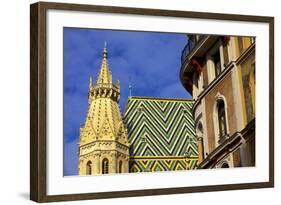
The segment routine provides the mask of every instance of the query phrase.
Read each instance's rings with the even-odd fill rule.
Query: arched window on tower
[[[102,162],[102,174],[108,174],[109,172],[109,162],[107,158],[104,158]]]
[[[122,161],[120,159],[119,164],[119,173],[122,173]]]
[[[226,118],[225,105],[223,100],[219,100],[217,103],[218,120],[219,128],[219,135],[220,139],[224,137],[227,133]]]
[[[92,162],[90,161],[88,161],[86,165],[86,173],[87,175],[91,175],[92,173]]]

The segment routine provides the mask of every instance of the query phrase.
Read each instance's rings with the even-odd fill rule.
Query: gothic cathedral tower
[[[128,172],[129,160],[129,147],[127,130],[124,125],[118,104],[120,96],[120,84],[118,80],[116,84],[112,84],[112,75],[107,62],[107,50],[105,46],[103,53],[103,57],[99,75],[95,85],[92,85],[92,80],[90,77],[89,87],[88,104],[89,102],[88,112],[84,126],[80,127],[79,159],[78,171],[79,175],[90,175],[114,173],[124,173]]]

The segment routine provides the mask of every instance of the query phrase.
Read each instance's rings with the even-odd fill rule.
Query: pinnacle
[[[103,56],[100,72],[97,80],[97,84],[112,84],[112,75],[110,70],[109,67],[107,59],[107,51],[106,47],[104,47],[103,52]]]

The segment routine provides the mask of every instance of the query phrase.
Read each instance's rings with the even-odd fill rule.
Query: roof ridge
[[[158,101],[156,100],[160,101],[162,100],[166,101],[164,100],[169,101],[186,101],[191,102],[195,101],[193,99],[177,98],[169,98],[165,97],[165,98],[158,97],[142,96],[130,96],[129,95],[128,100],[132,99],[141,100],[146,100],[144,99],[150,100],[154,100]]]

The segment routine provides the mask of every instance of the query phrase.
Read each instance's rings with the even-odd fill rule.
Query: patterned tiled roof
[[[128,100],[125,111],[124,116],[125,123],[128,130],[130,149],[130,172],[153,171],[180,170],[189,169],[194,169],[196,166],[198,154],[194,128],[194,123],[191,110],[193,103],[191,100],[181,99],[166,99],[158,98],[136,97],[130,97]]]

